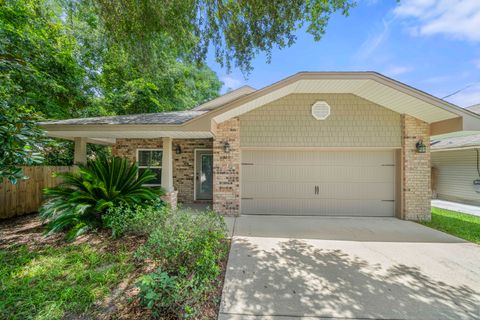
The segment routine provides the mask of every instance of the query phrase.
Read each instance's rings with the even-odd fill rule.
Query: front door
[[[196,150],[196,170],[195,174],[196,194],[196,200],[212,200],[213,180],[213,155],[211,150]]]

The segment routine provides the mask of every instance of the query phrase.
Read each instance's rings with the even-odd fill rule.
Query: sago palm
[[[86,166],[80,165],[77,172],[60,173],[59,176],[63,179],[63,183],[56,187],[44,189],[46,200],[40,209],[40,217],[48,222],[47,229],[49,234],[62,230],[69,229],[67,237],[72,239],[90,229],[97,227],[101,224],[101,216],[108,208],[122,204],[129,205],[140,204],[157,199],[162,193],[161,188],[144,187],[145,184],[155,179],[155,174],[149,170],[139,173],[138,166],[124,158],[113,157],[111,158],[104,158],[88,161]]]

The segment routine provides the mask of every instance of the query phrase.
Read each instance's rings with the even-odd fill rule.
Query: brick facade
[[[213,139],[174,139],[172,145],[174,150],[173,155],[173,181],[175,190],[178,190],[178,198],[181,203],[194,203],[194,184],[195,180],[194,173],[194,155],[195,149],[212,149],[213,145]],[[175,149],[178,144],[181,148],[181,154],[176,154]]]
[[[400,218],[408,220],[431,220],[431,209],[430,205],[431,197],[431,157],[429,144],[430,138],[430,129],[429,124],[413,117],[408,115],[402,115],[402,149],[401,154],[402,176],[402,209]],[[416,144],[421,138],[427,146],[427,153],[418,153],[416,150]]]
[[[238,216],[240,213],[240,161],[241,157],[240,148],[240,123],[239,118],[234,118],[217,125],[216,131],[216,137],[213,142],[213,159],[214,163],[213,172],[213,209],[220,214],[231,216]],[[230,152],[225,154],[224,147],[226,141],[230,144]]]
[[[176,197],[180,203],[194,203],[194,149],[211,149],[213,144],[213,139],[175,139],[172,141],[173,155],[173,179],[174,189],[179,192]],[[136,161],[137,149],[162,149],[162,138],[154,138],[152,139],[117,139],[116,143],[112,148],[112,155],[125,157],[132,161]],[[182,151],[179,155],[175,151],[178,144]]]
[[[216,125],[215,130],[216,137],[212,139],[174,139],[172,144],[173,152],[173,180],[174,188],[178,193],[178,201],[186,204],[194,202],[194,187],[195,179],[194,174],[195,160],[194,155],[195,149],[213,149],[213,209],[220,214],[237,217],[240,213],[240,177],[241,155],[240,148],[241,120],[237,117]],[[398,183],[400,187],[400,207],[398,217],[402,219],[413,220],[430,220],[431,179],[430,172],[429,124],[407,115],[402,115],[400,119],[401,126],[400,177]],[[162,148],[162,138],[155,139],[117,139],[117,143],[113,148],[113,154],[126,157],[132,161],[136,161],[136,150],[140,148]],[[427,152],[422,154],[416,151],[416,144],[421,138],[427,144]],[[230,152],[226,153],[223,149],[226,141],[230,146]],[[174,151],[178,144],[183,151],[179,154]]]
[[[172,209],[177,209],[178,199],[178,191],[174,190],[176,191],[174,191],[167,193],[161,197],[161,199],[169,204]]]

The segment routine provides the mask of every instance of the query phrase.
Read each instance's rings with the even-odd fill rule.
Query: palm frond
[[[138,166],[134,163],[130,163],[127,159],[118,157],[111,158],[101,158],[89,161],[86,166],[80,166],[76,172],[63,173],[57,174],[64,180],[58,187],[44,189],[44,193],[46,200],[40,209],[40,215],[44,221],[48,221],[47,228],[50,233],[69,229],[68,237],[75,237],[101,223],[101,216],[110,208],[120,204],[131,205],[140,204],[157,199],[164,191],[160,188],[150,188],[143,185],[155,179],[155,174],[148,169],[139,174]]]

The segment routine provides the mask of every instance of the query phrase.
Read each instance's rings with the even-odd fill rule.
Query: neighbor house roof
[[[433,137],[431,140],[431,151],[446,151],[460,149],[465,149],[480,148],[480,134],[472,134],[462,135],[456,134],[444,135],[437,137]],[[471,112],[478,114],[480,113],[480,104],[476,104],[465,108],[467,110]]]
[[[476,104],[471,106],[470,106],[466,108],[468,110],[475,113],[480,114],[480,104]]]
[[[450,137],[446,137],[438,139],[433,138],[431,141],[431,151],[445,151],[459,149],[465,149],[480,148],[480,134],[474,134],[472,135],[460,136]]]
[[[111,125],[134,124],[182,124],[199,116],[207,112],[207,111],[192,110],[188,111],[171,112],[157,113],[149,113],[130,115],[124,115],[100,117],[80,118],[63,120],[49,121],[41,122],[41,125]]]

